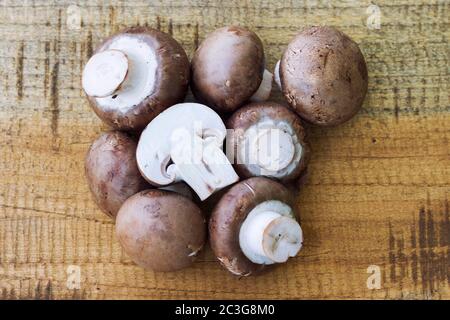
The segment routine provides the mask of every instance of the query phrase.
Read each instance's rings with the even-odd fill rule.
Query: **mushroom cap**
[[[105,123],[114,128],[122,130],[127,130],[140,131],[155,117],[162,111],[170,106],[183,101],[187,93],[189,78],[189,60],[184,50],[178,42],[169,35],[158,30],[144,27],[132,27],[124,30],[108,38],[95,50],[94,54],[113,49],[120,49],[114,46],[114,42],[125,37],[130,37],[141,41],[148,46],[155,56],[156,62],[156,67],[153,88],[143,100],[136,104],[125,110],[119,110],[114,103],[114,96],[107,98],[99,98],[87,96],[94,111]]]
[[[191,62],[191,89],[196,98],[219,112],[229,112],[233,111],[249,100],[259,87],[263,78],[265,63],[263,46],[259,37],[253,32],[239,26],[228,26],[216,30],[208,35],[196,51]]]
[[[329,126],[341,124],[354,116],[361,107],[367,91],[368,83],[368,74],[365,60],[357,44],[346,35],[334,28],[326,26],[322,27],[311,27],[298,34],[289,44],[282,57],[280,67],[280,77],[283,93],[289,104],[302,118],[316,125]]]
[[[206,223],[201,211],[196,204],[187,198],[174,192],[153,189],[143,191],[129,198],[120,209],[116,221],[116,233],[124,251],[135,263],[144,268],[156,271],[175,271],[187,267],[193,263],[197,254],[203,246],[206,238]]]
[[[253,263],[245,256],[240,247],[239,240],[239,232],[242,224],[250,212],[260,203],[270,200],[277,200],[287,204],[295,211],[293,199],[291,193],[284,186],[277,182],[264,177],[253,177],[238,183],[231,187],[224,195],[213,210],[209,223],[210,244],[213,251],[222,265],[232,273],[239,276],[248,276],[258,272],[268,266]]]
[[[89,187],[95,201],[101,210],[110,217],[114,218],[125,200],[136,193],[149,187],[148,183],[144,179],[139,172],[136,161],[136,152],[137,144],[135,140],[125,133],[117,131],[112,131],[103,134],[96,140],[92,144],[85,158],[85,173]]]
[[[227,121],[227,129],[233,129],[232,137],[230,140],[233,145],[234,165],[236,171],[241,177],[248,178],[256,175],[250,169],[251,165],[239,163],[237,150],[238,144],[245,140],[244,135],[245,131],[262,120],[269,119],[279,122],[287,123],[292,129],[296,136],[298,141],[302,145],[301,157],[294,169],[285,175],[276,178],[284,182],[291,181],[297,179],[307,166],[310,156],[310,147],[306,140],[306,134],[300,119],[297,115],[286,107],[275,102],[255,102],[247,105],[237,110]]]

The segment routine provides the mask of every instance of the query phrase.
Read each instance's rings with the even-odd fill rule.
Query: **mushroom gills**
[[[263,118],[244,132],[244,138],[243,142],[239,143],[238,152],[238,163],[247,165],[248,169],[252,174],[257,175],[269,176],[278,178],[290,173],[295,169],[302,156],[303,148],[291,126],[286,121],[278,121],[268,118]]]
[[[272,88],[273,76],[273,74],[266,69],[265,69],[263,74],[263,78],[260,85],[255,93],[250,97],[250,101],[255,102],[260,102],[268,100],[270,96]]]
[[[295,219],[291,208],[286,204],[277,200],[271,200],[260,203],[252,210],[244,221],[240,229],[239,236],[239,242],[241,249],[246,257],[254,263],[259,264],[267,264],[282,263],[287,261],[289,257],[293,257],[298,253],[302,246],[303,237],[302,230],[299,224]]]

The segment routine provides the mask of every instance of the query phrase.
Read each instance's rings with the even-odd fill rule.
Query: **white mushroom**
[[[254,263],[261,264],[269,264],[286,262],[289,257],[293,257],[298,253],[302,246],[303,236],[301,227],[295,219],[291,207],[280,201],[274,200],[270,200],[258,204],[248,215],[241,226],[239,234],[239,244],[246,257]]]
[[[223,142],[226,135],[226,128],[220,117],[211,109],[206,106],[195,103],[181,103],[168,108],[151,121],[141,135],[137,150],[137,163],[142,174],[150,183],[160,186],[168,185],[175,182],[184,181],[195,191],[202,201],[215,192],[235,182],[239,179],[222,149]]]
[[[113,38],[99,53],[92,56],[86,65],[83,74],[83,88],[87,94],[96,97],[96,102],[99,107],[107,108],[125,112],[142,101],[153,92],[158,65],[154,49],[147,43],[138,37],[126,34]]]
[[[146,27],[132,27],[124,30],[104,40],[88,61],[83,71],[82,80],[82,86],[94,111],[100,119],[110,126],[118,130],[139,132],[143,130],[147,124],[163,110],[184,100],[188,88],[189,70],[189,60],[184,50],[179,43],[168,34]]]

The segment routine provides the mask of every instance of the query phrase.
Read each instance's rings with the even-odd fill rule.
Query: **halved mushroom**
[[[255,177],[237,183],[228,190],[213,210],[209,224],[210,244],[217,258],[224,267],[234,274],[240,276],[248,276],[262,270],[267,265],[286,262],[289,257],[294,257],[301,248],[303,240],[303,234],[297,219],[291,194],[284,186],[270,179],[261,177]]]
[[[119,241],[126,254],[138,265],[154,271],[175,271],[187,267],[193,263],[197,255],[204,245],[206,237],[206,223],[201,211],[194,202],[185,197],[173,192],[152,189],[143,191],[129,198],[120,209],[116,221],[116,233]]]
[[[234,152],[234,166],[239,175],[244,177],[259,176],[266,176],[284,181],[297,179],[305,168],[309,159],[309,146],[305,140],[305,132],[298,116],[287,108],[274,102],[261,102],[259,103],[252,103],[236,111],[227,122],[227,128],[232,129],[227,141],[227,145],[231,145]]]
[[[279,77],[282,91],[290,106],[304,119],[313,124],[325,126],[338,125],[352,118],[360,109],[364,100],[368,86],[368,76],[366,64],[363,54],[356,43],[343,33],[332,27],[310,27],[297,35],[289,44],[282,57],[279,67]]]
[[[141,175],[138,169],[136,161],[136,151],[137,143],[133,138],[125,133],[117,131],[112,131],[101,135],[98,139],[93,142],[86,156],[85,163],[85,172],[88,184],[95,201],[101,210],[110,217],[114,218],[124,201],[129,197],[142,190],[149,188],[148,184]]]
[[[244,28],[236,26],[228,26],[216,30],[207,36],[195,53],[191,63],[191,88],[196,98],[219,112],[232,112],[248,101],[263,101],[269,98],[272,86],[273,76],[265,67],[265,62],[263,46],[261,41],[255,33]]]
[[[206,106],[195,103],[182,103],[169,108],[156,117],[146,128],[142,133],[137,148],[137,162],[142,175],[151,183],[158,186],[168,185],[175,182],[184,181],[195,191],[202,201],[215,192],[237,181],[238,177],[222,149],[223,142],[226,135],[226,128],[220,117],[211,109]]]
[[[166,108],[183,100],[187,93],[189,77],[189,62],[185,52],[178,42],[169,35],[154,29],[139,27],[127,29],[105,40],[99,47],[87,63],[84,69],[82,79],[82,85],[85,92],[95,113],[106,123],[112,127],[123,130],[141,130],[157,115]]]

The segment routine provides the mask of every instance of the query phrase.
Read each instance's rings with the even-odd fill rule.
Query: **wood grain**
[[[368,1],[195,1],[79,1],[77,6],[68,9],[74,1],[21,1],[1,0],[0,5],[0,290],[0,298],[10,299],[199,298],[301,298],[450,299],[450,204],[450,69],[449,65],[450,5],[449,1],[377,1],[381,14],[381,29],[370,29],[366,26]],[[313,150],[308,182],[299,193],[298,202],[306,239],[300,255],[288,263],[260,277],[237,279],[225,272],[207,249],[193,268],[170,274],[151,273],[135,266],[122,252],[113,234],[113,223],[95,207],[84,179],[83,158],[91,142],[106,129],[90,110],[80,87],[80,73],[85,62],[101,39],[126,26],[147,25],[173,34],[190,55],[207,33],[218,27],[230,24],[245,25],[257,32],[264,42],[268,66],[272,68],[286,45],[297,31],[308,25],[326,24],[336,26],[358,41],[365,55],[369,71],[369,92],[361,112],[352,121],[332,129],[308,128]],[[380,266],[382,288],[373,290],[366,288],[369,265]],[[72,290],[67,285],[67,268],[71,265],[80,266],[81,286]],[[74,8],[80,12],[81,24],[79,30],[71,24]],[[273,98],[280,101],[280,94],[275,91]]]

